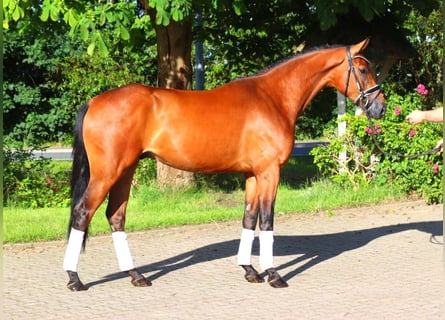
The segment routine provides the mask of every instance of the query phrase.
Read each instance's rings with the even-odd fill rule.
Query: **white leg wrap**
[[[263,271],[264,271],[270,268],[274,267],[273,258],[273,244],[274,240],[273,231],[260,231],[259,235],[260,245],[260,266],[262,270]]]
[[[63,267],[65,271],[70,271],[77,272],[78,265],[84,236],[84,232],[71,228],[70,234],[64,257]]]
[[[121,271],[127,271],[135,268],[134,264],[129,247],[126,234],[124,231],[117,231],[112,233],[113,241],[119,265]]]
[[[238,265],[251,265],[251,257],[252,247],[255,235],[255,231],[253,230],[247,229],[243,229],[242,231],[239,248],[238,252],[237,261]]]

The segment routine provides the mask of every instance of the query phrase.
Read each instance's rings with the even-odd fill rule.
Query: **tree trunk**
[[[156,32],[158,60],[158,68],[157,85],[161,87],[178,89],[191,90],[192,86],[192,72],[191,59],[192,37],[192,23],[190,19],[179,22],[171,20],[168,26],[158,25],[155,23],[156,10],[146,7]],[[195,181],[193,173],[180,170],[170,167],[158,161],[157,164],[157,179],[158,183],[161,187],[180,188],[188,188],[195,185]]]

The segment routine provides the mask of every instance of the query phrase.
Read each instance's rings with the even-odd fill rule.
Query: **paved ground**
[[[443,256],[443,206],[426,206],[422,200],[306,215],[276,215],[275,261],[280,273],[289,282],[290,288],[274,289],[265,284],[250,284],[244,281],[242,269],[235,265],[240,229],[240,221],[158,230],[129,234],[130,245],[136,262],[140,269],[154,284],[150,288],[132,288],[128,278],[119,273],[110,236],[91,238],[81,259],[79,273],[84,283],[90,287],[88,291],[73,293],[66,289],[67,278],[62,268],[65,241],[19,245],[5,245],[3,249],[4,277],[1,319],[266,319],[443,319],[441,314],[444,301]],[[258,265],[258,256],[254,255],[254,262]]]

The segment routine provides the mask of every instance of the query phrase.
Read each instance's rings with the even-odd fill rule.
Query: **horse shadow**
[[[354,250],[364,246],[376,239],[408,230],[417,230],[431,235],[429,241],[434,244],[444,245],[435,238],[443,235],[442,221],[426,221],[400,224],[373,228],[348,231],[330,234],[279,236],[275,237],[274,256],[293,256],[298,255],[298,257],[276,267],[277,271],[291,267],[296,266],[293,270],[281,276],[286,281],[316,265],[348,251]],[[136,267],[143,274],[151,273],[146,279],[153,281],[168,274],[197,264],[230,257],[237,253],[239,242],[239,239],[210,244],[169,258],[164,260]],[[124,271],[107,275],[100,279],[86,284],[87,288],[103,283],[129,277]],[[253,255],[258,255],[259,249],[257,237],[253,247]]]

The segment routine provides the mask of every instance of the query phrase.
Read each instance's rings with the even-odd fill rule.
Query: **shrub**
[[[34,208],[43,207],[67,207],[70,203],[70,162],[54,161],[40,157],[41,158],[35,158],[31,150],[17,150],[3,149],[4,170],[3,173],[4,182],[3,187],[3,204],[9,206]]]
[[[435,123],[423,123],[415,125],[408,123],[405,119],[410,112],[416,109],[431,109],[431,105],[426,105],[427,88],[420,87],[404,97],[394,94],[387,98],[388,109],[385,117],[370,124],[366,116],[359,116],[347,115],[339,120],[347,122],[347,129],[345,135],[339,136],[334,129],[324,134],[330,142],[328,146],[315,148],[312,152],[314,162],[323,174],[329,175],[332,180],[347,187],[365,186],[374,183],[391,187],[398,187],[410,195],[418,195],[424,197],[427,203],[443,203],[442,189],[443,181],[442,154],[438,153],[422,156],[414,159],[410,159],[404,155],[415,155],[434,148],[437,142],[442,136],[442,125]],[[342,159],[339,155],[341,151],[346,151],[346,157]],[[378,145],[374,143],[374,138]]]
[[[132,184],[132,192],[137,193],[141,186],[148,186],[152,185],[156,183],[157,165],[155,159],[147,158],[146,159],[140,160],[137,168],[133,177]]]

